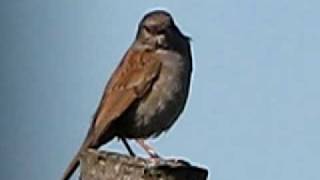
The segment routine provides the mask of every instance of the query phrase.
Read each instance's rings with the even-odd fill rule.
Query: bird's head
[[[137,39],[141,41],[143,43],[150,46],[155,47],[166,48],[170,48],[169,45],[173,45],[173,42],[179,38],[179,37],[186,38],[180,31],[175,24],[172,17],[168,12],[161,10],[157,10],[146,14],[143,18],[139,24],[139,27],[137,35]]]

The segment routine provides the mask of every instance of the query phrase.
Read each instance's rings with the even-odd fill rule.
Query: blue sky
[[[100,98],[104,85],[125,51],[133,40],[139,22],[143,14],[153,9],[165,9],[169,10],[184,33],[191,36],[194,62],[194,70],[191,94],[185,111],[171,130],[152,143],[165,156],[185,157],[197,165],[203,165],[210,170],[210,179],[229,180],[287,180],[320,179],[318,171],[320,164],[320,122],[319,47],[320,37],[319,10],[320,2],[313,0],[304,1],[292,0],[255,0],[175,1],[152,1],[148,0],[128,1],[79,0],[75,1],[51,0],[47,1],[33,0],[21,1],[1,1],[0,6],[0,82],[0,125],[1,129],[0,162],[1,170],[0,179],[11,179],[54,180],[60,178],[64,169],[82,142]],[[114,142],[101,148],[125,152],[121,144]],[[135,150],[144,155],[133,143]]]

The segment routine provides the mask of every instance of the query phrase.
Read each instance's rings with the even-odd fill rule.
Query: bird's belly
[[[175,92],[166,92],[167,94],[160,92],[152,92],[146,100],[138,107],[133,129],[139,131],[136,133],[144,137],[155,136],[159,135],[162,132],[168,129],[175,121],[181,112],[184,105],[184,100],[179,97],[181,95]]]
[[[178,117],[184,108],[186,101],[188,90],[188,84],[186,84],[186,79],[179,77],[169,77],[160,77],[158,81],[154,85],[148,96],[139,102],[132,116],[127,116],[125,126],[126,126],[124,134],[127,138],[146,138],[152,136],[157,136],[171,127]]]

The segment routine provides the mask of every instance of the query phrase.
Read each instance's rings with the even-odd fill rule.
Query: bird
[[[146,143],[146,139],[157,137],[164,132],[168,131],[176,121],[185,108],[190,90],[192,75],[192,58],[190,41],[190,37],[183,34],[176,24],[171,14],[165,10],[154,10],[145,14],[138,24],[138,29],[133,42],[126,52],[121,61],[111,76],[105,88],[98,107],[94,115],[86,137],[78,152],[74,157],[65,171],[61,180],[66,180],[70,178],[80,163],[79,157],[82,152],[90,148],[97,149],[115,138],[121,139],[131,155],[135,155],[128,144],[127,140],[135,140],[151,157],[156,158],[160,157],[153,147]]]

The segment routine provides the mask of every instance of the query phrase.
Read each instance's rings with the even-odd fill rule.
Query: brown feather
[[[137,51],[129,50],[116,70],[113,74],[111,79],[105,89],[102,99],[92,122],[86,138],[79,151],[74,158],[67,169],[64,174],[63,180],[68,179],[76,169],[79,164],[79,157],[82,151],[90,147],[97,148],[112,139],[113,134],[109,135],[105,133],[111,132],[110,128],[113,121],[116,121],[136,100],[144,95],[151,87],[159,73],[160,73],[161,65],[160,61],[154,56],[152,52],[146,51]]]

